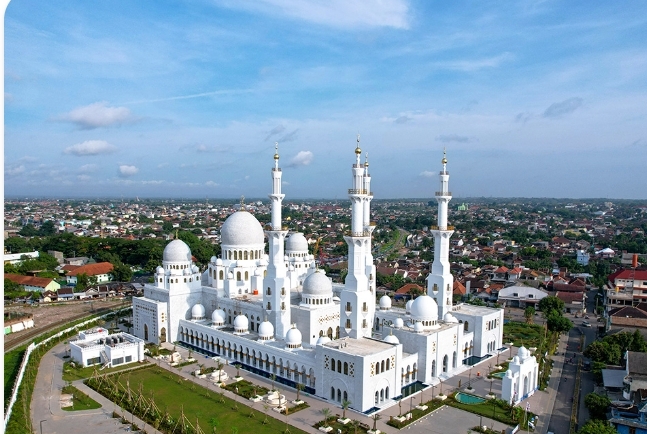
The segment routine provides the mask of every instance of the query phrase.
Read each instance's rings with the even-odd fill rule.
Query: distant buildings
[[[100,364],[104,367],[112,367],[133,362],[139,362],[145,360],[144,349],[144,341],[136,337],[126,333],[109,334],[107,330],[103,328],[97,328],[81,332],[78,339],[70,342],[70,352],[71,358],[84,367]]]
[[[89,277],[96,277],[96,283],[103,283],[111,281],[111,273],[113,269],[113,265],[108,262],[102,262],[100,263],[88,264],[71,269],[66,275],[67,284],[76,285],[78,276],[81,274],[85,274]]]
[[[55,279],[21,275],[9,273],[4,274],[4,278],[8,279],[17,284],[22,285],[25,289],[25,291],[34,291],[38,292],[53,291],[57,291],[61,286],[54,280]]]

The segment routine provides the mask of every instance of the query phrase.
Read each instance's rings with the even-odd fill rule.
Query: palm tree
[[[535,308],[531,306],[528,306],[524,311],[524,315],[527,324],[532,324],[535,312]]]
[[[212,433],[215,434],[216,434],[217,428],[217,426],[219,423],[218,419],[214,417],[212,417],[208,422],[212,429]]]
[[[268,412],[270,406],[267,404],[263,404],[263,406],[265,413],[265,417],[263,423],[264,424],[265,424],[269,423],[268,418],[267,412]]]
[[[217,368],[219,372],[219,378],[218,382],[221,383],[222,369],[224,365],[220,359],[219,359],[217,363]]]
[[[377,413],[376,413],[371,416],[371,417],[373,420],[373,431],[376,431],[376,427],[377,421],[381,419],[381,415]]]
[[[344,399],[341,403],[343,410],[343,419],[346,419],[346,409],[350,406],[351,402],[350,400]]]
[[[275,390],[274,383],[276,379],[276,375],[271,373],[270,378],[272,382],[272,391],[274,391]]]
[[[298,383],[296,386],[297,395],[296,396],[296,400],[299,401],[300,401],[300,391],[305,389],[305,385],[301,383]]]
[[[351,428],[352,426],[354,430],[354,434],[357,434],[357,431],[360,425],[360,421],[358,420],[353,420],[350,422]]]
[[[324,427],[328,428],[328,421],[330,417],[332,412],[331,411],[329,408],[325,408],[319,411],[321,412],[321,413],[324,417]]]

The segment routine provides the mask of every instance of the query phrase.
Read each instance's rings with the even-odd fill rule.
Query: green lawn
[[[520,347],[522,345],[527,348],[534,347],[540,347],[540,345],[544,335],[544,330],[542,326],[533,324],[528,324],[520,322],[512,322],[512,321],[504,325],[503,334],[503,339],[505,343],[512,342],[514,346]]]
[[[141,383],[143,396],[149,397],[153,394],[156,406],[162,411],[166,411],[177,420],[182,411],[191,424],[198,419],[201,429],[205,432],[213,432],[212,423],[216,422],[217,432],[229,432],[237,428],[238,433],[273,434],[285,431],[285,418],[268,409],[268,424],[263,423],[265,418],[263,406],[259,403],[251,409],[219,394],[215,391],[207,389],[168,371],[155,367],[125,373],[119,377],[122,385],[130,384],[131,391],[138,393]],[[290,426],[290,431],[295,434],[305,432]],[[279,416],[280,420],[276,420],[271,416]],[[250,417],[250,409],[255,414]]]
[[[485,402],[477,404],[464,404],[459,402],[454,399],[454,395],[450,395],[445,402],[447,405],[499,421],[509,425],[516,425],[521,420],[518,418],[523,412],[520,407],[515,407],[515,411],[517,412],[517,418],[513,419],[510,409],[504,401],[498,400],[488,400]],[[528,415],[528,419],[535,415],[529,412]]]
[[[100,404],[73,386],[65,386],[62,391],[65,394],[73,394],[73,406],[69,407],[63,407],[62,410],[67,411],[75,411],[95,409],[102,407]]]
[[[107,368],[100,370],[101,365],[90,366],[85,368],[81,367],[72,367],[70,362],[64,362],[62,379],[65,381],[75,381],[89,378],[94,374],[95,369],[101,374],[111,373],[140,366],[138,363],[130,363],[114,367]]]

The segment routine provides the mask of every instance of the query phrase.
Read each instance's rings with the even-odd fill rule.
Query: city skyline
[[[352,160],[358,132],[362,151],[368,152],[375,199],[424,198],[436,191],[443,150],[446,146],[454,197],[646,198],[637,186],[647,184],[647,104],[647,28],[647,5],[577,4],[543,1],[514,3],[501,7],[461,2],[450,5],[411,1],[332,1],[324,4],[289,0],[262,0],[242,4],[226,0],[150,4],[123,2],[96,4],[74,1],[55,5],[45,2],[12,1],[5,11],[5,197],[72,197],[265,198],[269,192],[274,142],[278,142],[286,200],[307,198],[344,199],[350,180],[346,167]]]

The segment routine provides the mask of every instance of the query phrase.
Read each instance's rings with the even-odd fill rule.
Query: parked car
[[[591,327],[591,324],[587,321],[583,321],[582,324],[582,326],[587,327]]]

